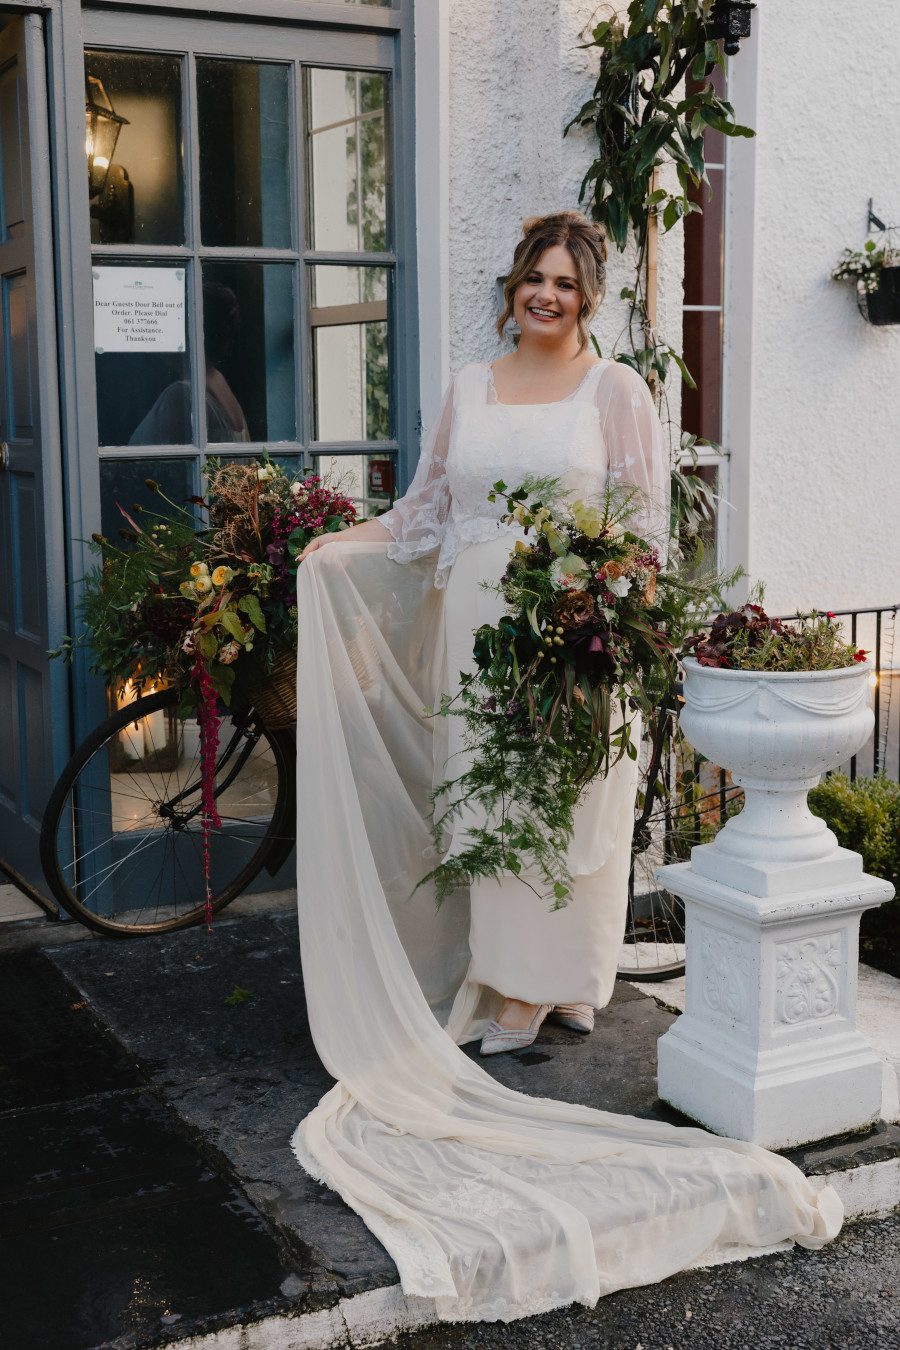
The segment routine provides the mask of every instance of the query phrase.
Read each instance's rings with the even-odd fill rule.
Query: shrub
[[[809,804],[812,811],[823,819],[836,835],[840,845],[861,853],[866,872],[896,882],[900,876],[900,784],[880,774],[870,779],[858,779],[852,783],[844,773],[835,773],[809,792]]]

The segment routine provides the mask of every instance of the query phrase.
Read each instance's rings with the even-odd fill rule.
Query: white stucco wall
[[[857,313],[854,289],[828,279],[843,246],[861,247],[865,236],[867,199],[874,196],[876,214],[888,223],[900,221],[900,88],[896,72],[900,41],[896,0],[870,0],[852,7],[852,23],[838,34],[819,0],[761,0],[754,15],[755,41],[735,62],[732,92],[739,115],[757,128],[757,140],[729,146],[727,244],[725,439],[732,452],[732,555],[766,583],[767,608],[776,613],[809,606],[838,609],[900,602],[900,327],[872,327]]]
[[[496,278],[507,271],[525,216],[577,206],[580,182],[593,157],[589,134],[576,130],[563,138],[564,125],[591,94],[598,64],[596,53],[579,50],[582,32],[597,9],[591,0],[444,0],[445,12],[447,123],[443,133],[447,156],[445,237],[449,264],[442,313],[431,302],[438,289],[433,269],[439,262],[429,245],[435,232],[433,191],[442,191],[439,167],[422,147],[418,159],[420,216],[431,220],[429,239],[419,234],[420,256],[424,242],[431,275],[425,289],[430,298],[423,326],[423,419],[427,425],[437,407],[433,352],[440,343],[439,325],[445,325],[445,374],[474,359],[491,359],[512,347],[499,341],[494,328],[497,312]],[[661,240],[658,325],[680,350],[683,251],[680,227]],[[626,305],[617,298],[623,285],[631,283],[630,262],[610,246],[607,298],[593,327],[606,355],[625,323]],[[418,126],[433,147],[440,145],[440,131],[428,121],[434,115],[433,90],[439,87],[440,64],[419,49]],[[432,11],[422,31],[433,44],[439,31]],[[669,401],[678,413],[678,391],[674,386]]]

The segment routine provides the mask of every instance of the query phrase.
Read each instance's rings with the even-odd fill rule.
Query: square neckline
[[[493,362],[484,362],[489,387],[493,392],[493,405],[489,402],[488,406],[498,406],[510,408],[518,408],[553,407],[573,401],[580,392],[594,371],[608,363],[601,357],[589,367],[576,387],[567,395],[560,399],[546,401],[523,403],[509,403],[499,399],[494,377]]]

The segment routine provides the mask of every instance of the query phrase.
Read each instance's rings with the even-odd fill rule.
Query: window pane
[[[688,368],[696,383],[696,389],[690,389],[685,385],[682,390],[682,426],[684,430],[717,443],[721,434],[722,328],[722,312],[687,311],[683,315],[683,355]]]
[[[387,76],[335,70],[311,70],[309,77],[309,128],[312,195],[312,235],[314,248],[347,251],[383,251],[386,246],[386,194],[388,178],[386,159],[385,113]]]
[[[289,67],[280,65],[201,58],[197,60],[201,229],[203,243],[215,246],[248,246],[291,247],[290,188],[290,127]]]
[[[182,135],[182,63],[180,57],[143,53],[86,51],[87,103],[86,149],[91,186],[91,236],[94,243],[174,244],[184,242]]]
[[[139,336],[134,350],[98,352],[95,357],[99,442],[101,446],[190,444],[193,440],[192,403],[189,356],[186,351],[154,349],[152,338]],[[129,283],[150,271],[168,271],[184,286],[185,270],[168,264],[147,264],[142,258],[138,267],[122,262],[109,263],[105,259],[94,268],[96,287],[103,269],[122,271],[122,296],[129,295]],[[188,329],[186,313],[177,338],[182,341]],[[190,286],[185,286],[185,301],[189,308]]]
[[[387,296],[387,268],[319,266],[313,268],[311,323],[313,334],[316,440],[381,440],[390,438],[388,305]]]
[[[361,517],[372,517],[388,509],[396,494],[396,456],[390,453],[361,455],[314,455],[315,471],[352,499]]]
[[[207,439],[209,443],[295,440],[296,436],[294,366],[294,335],[293,264],[244,262],[203,263],[204,331],[206,382]]]
[[[186,505],[186,499],[194,493],[194,459],[169,458],[116,460],[100,459],[101,512],[101,528],[104,535],[114,544],[121,545],[120,529],[129,527],[118,508],[117,502],[130,514],[134,515],[135,502],[145,512],[163,516],[172,513],[161,496],[146,487],[147,478],[155,480],[167,498],[179,505]],[[154,522],[146,515],[137,517],[143,529]]]

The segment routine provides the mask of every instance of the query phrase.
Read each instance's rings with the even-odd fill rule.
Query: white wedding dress
[[[608,476],[643,492],[643,532],[664,537],[668,469],[654,404],[641,377],[620,363],[594,365],[571,398],[547,405],[500,404],[487,365],[468,365],[452,384],[409,491],[383,519],[395,542],[339,541],[311,554],[298,573],[298,895],[301,953],[311,1028],[318,1054],[338,1083],[299,1125],[291,1141],[300,1165],[340,1194],[391,1252],[406,1293],[433,1299],[436,1316],[445,1320],[513,1319],[660,1279],[699,1262],[791,1241],[816,1248],[835,1235],[843,1218],[840,1200],[829,1187],[816,1191],[795,1166],[761,1148],[708,1134],[517,1093],[502,1086],[457,1046],[479,1034],[505,994],[536,1001],[608,1001],[621,937],[634,790],[633,769],[625,761],[580,802],[570,861],[576,891],[567,909],[552,914],[515,878],[477,885],[436,908],[430,888],[412,889],[437,860],[430,831],[430,794],[459,756],[458,719],[424,715],[471,665],[472,630],[500,613],[499,597],[478,583],[500,576],[516,534],[486,497],[498,477],[515,487],[525,474],[556,475],[572,498],[597,496]]]

